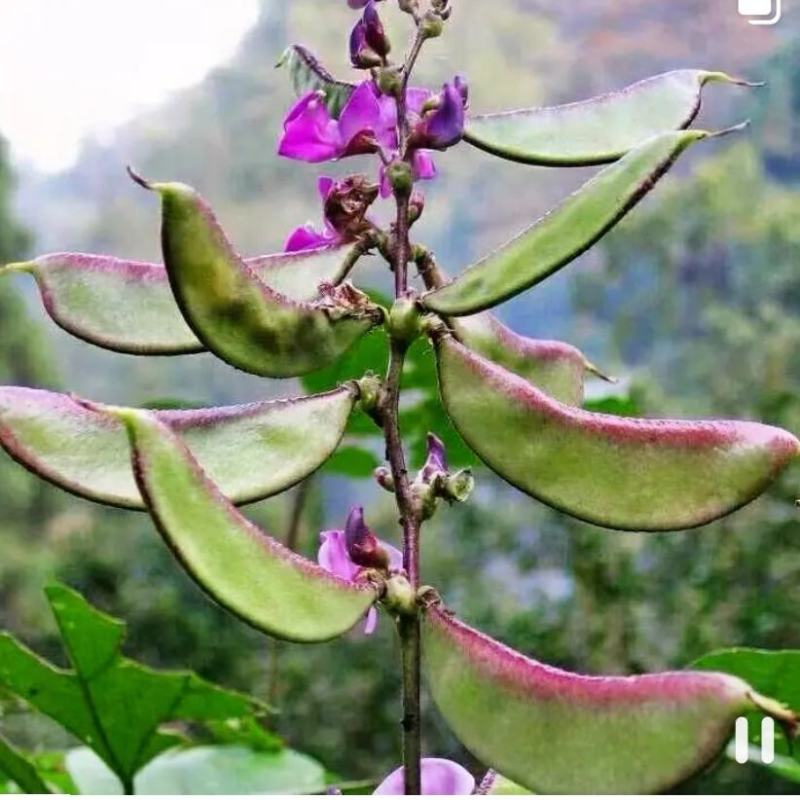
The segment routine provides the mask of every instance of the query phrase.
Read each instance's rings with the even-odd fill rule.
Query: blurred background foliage
[[[712,128],[752,117],[747,134],[700,147],[612,236],[553,280],[501,308],[502,317],[522,333],[567,339],[623,380],[615,410],[650,415],[710,415],[756,418],[800,432],[800,224],[800,22],[796,13],[771,30],[744,25],[728,0],[580,0],[567,4],[520,0],[499,3],[456,0],[446,37],[430,44],[416,80],[433,86],[457,70],[469,76],[474,110],[487,110],[576,99],[678,66],[720,69],[769,83],[764,90],[711,87],[701,123]],[[719,646],[800,647],[800,524],[795,507],[800,471],[794,468],[769,495],[731,518],[694,532],[648,535],[609,533],[546,510],[481,469],[474,503],[442,512],[424,531],[424,581],[436,585],[461,616],[517,648],[569,669],[614,673],[680,666]],[[60,657],[40,589],[50,577],[63,580],[130,625],[130,654],[155,666],[188,667],[215,681],[268,697],[279,709],[271,724],[291,743],[350,779],[382,775],[399,760],[397,643],[387,620],[371,640],[357,635],[321,647],[276,646],[212,605],[178,569],[144,515],[101,508],[43,485],[0,454],[0,627],[8,627],[54,660]],[[314,179],[320,170],[276,158],[273,145],[291,96],[284,75],[272,68],[285,44],[301,40],[320,54],[332,70],[347,76],[345,38],[352,16],[343,2],[265,0],[259,24],[247,35],[236,58],[166,105],[120,129],[111,144],[87,143],[75,167],[55,176],[20,171],[16,191],[6,158],[0,162],[0,262],[37,252],[74,249],[145,258],[158,257],[157,212],[150,198],[126,181],[123,166],[133,162],[145,175],[193,183],[210,199],[243,253],[278,250],[289,228],[319,216]],[[101,400],[141,404],[157,397],[216,403],[300,392],[296,382],[259,382],[205,356],[146,360],[106,353],[71,339],[44,318],[31,285],[23,278],[0,283],[0,375],[3,381],[71,390]],[[505,163],[465,146],[439,157],[440,179],[427,187],[428,207],[415,232],[452,272],[505,239],[587,178],[591,170],[543,170]],[[370,523],[387,539],[396,535],[391,499],[370,483],[327,474],[313,480],[301,517],[299,549],[313,555],[317,530],[340,525],[351,502],[365,503]],[[784,791],[790,786],[755,769],[728,765],[688,787],[711,792]],[[260,504],[248,512],[278,536],[287,531],[294,501],[292,494]],[[26,717],[0,723],[27,746],[59,747],[61,735]],[[426,752],[466,759],[433,709],[427,707]],[[397,50],[405,39],[404,18],[389,15]]]

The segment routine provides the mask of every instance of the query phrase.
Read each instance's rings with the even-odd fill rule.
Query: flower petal
[[[433,160],[431,152],[427,150],[415,150],[413,154],[413,159],[412,164],[414,177],[418,180],[426,180],[434,178],[437,174],[437,169]]]
[[[316,92],[311,92],[299,100],[290,110],[284,122],[284,132],[279,143],[278,153],[285,157],[314,163],[333,159],[340,155],[342,148],[341,139],[336,121],[332,118]]]
[[[377,609],[374,606],[370,608],[365,617],[364,635],[372,635],[376,630],[378,619]]]
[[[344,532],[340,530],[320,532],[320,540],[321,544],[318,552],[317,561],[322,568],[345,580],[352,580],[358,571],[358,567],[349,559],[346,549]]]
[[[422,795],[471,795],[475,787],[475,781],[473,777],[465,768],[450,760],[437,758],[423,758],[421,762],[421,781]],[[374,792],[375,795],[404,795],[404,768],[400,767],[384,779]]]
[[[333,244],[340,238],[328,230],[323,232],[317,231],[310,223],[295,229],[288,237],[284,245],[283,251],[287,253],[315,249]]]

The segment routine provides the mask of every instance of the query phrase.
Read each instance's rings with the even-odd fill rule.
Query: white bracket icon
[[[746,764],[749,760],[750,754],[748,721],[746,717],[738,717],[735,724],[735,749],[734,753],[736,762],[740,764]],[[775,757],[775,727],[774,720],[769,717],[764,717],[761,723],[761,748],[760,759],[763,764],[771,764]]]
[[[752,25],[761,26],[766,25],[770,26],[778,23],[782,17],[782,0],[738,0],[738,10],[740,15],[748,18],[748,23]]]

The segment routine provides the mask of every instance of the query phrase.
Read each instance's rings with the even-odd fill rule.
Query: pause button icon
[[[749,725],[746,717],[740,717],[736,719],[735,730],[735,759],[737,763],[744,764],[748,762],[750,754],[749,741]],[[764,717],[761,723],[761,748],[760,759],[763,764],[771,764],[774,760],[775,754],[774,741],[775,737],[774,720],[769,717]]]

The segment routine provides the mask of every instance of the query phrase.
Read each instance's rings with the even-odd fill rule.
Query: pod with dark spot
[[[175,355],[201,352],[205,349],[184,320],[172,294],[166,272],[161,264],[120,259],[110,256],[65,252],[45,255],[28,262],[10,264],[0,270],[0,274],[29,273],[36,279],[46,312],[62,328],[76,337],[109,350],[136,355]],[[347,249],[344,245],[290,254],[281,253],[245,259],[246,263],[265,284],[293,300],[308,301],[318,298],[318,286],[322,283],[338,283]]]
[[[181,435],[195,457],[226,497],[236,504],[251,503],[284,491],[316,470],[333,454],[340,442],[356,400],[357,390],[348,384],[328,393],[288,400],[266,401],[226,407],[152,412],[155,417]],[[22,387],[0,387],[0,443],[15,460],[36,474],[70,492],[97,502],[138,510],[145,508],[131,469],[129,446],[124,427],[117,419],[93,409],[91,405],[67,395]]]
[[[798,454],[800,443],[790,432],[754,422],[653,420],[626,418],[584,411],[557,402],[520,377],[470,351],[445,333],[435,337],[440,389],[445,410],[464,440],[492,470],[526,493],[577,518],[609,528],[648,531],[685,529],[702,525],[734,511],[759,496]]]
[[[586,166],[612,162],[653,136],[669,131],[683,129],[690,125],[700,110],[703,87],[712,82],[721,82],[747,86],[755,85],[732,78],[724,73],[687,69],[672,71],[643,80],[621,90],[601,95],[587,100],[554,107],[537,107],[497,113],[469,116],[463,138],[475,146],[504,158],[525,163],[552,166]]]
[[[750,711],[760,711],[776,718],[789,729],[795,729],[798,717],[774,701],[760,696],[740,678],[717,672],[679,671],[624,677],[591,677],[567,672],[528,658],[460,622],[437,604],[426,609],[422,622],[423,665],[428,688],[439,711],[458,738],[479,760],[529,789],[544,794],[647,794],[667,791],[703,769],[720,754],[732,734],[736,718]]]
[[[377,598],[377,588],[366,581],[344,581],[285,547],[243,517],[210,480],[179,437],[152,413],[129,409],[108,409],[108,413],[125,423],[132,446],[134,471],[140,491],[159,530],[172,551],[199,585],[221,605],[255,627],[275,637],[296,642],[317,642],[331,639],[347,631],[360,620]]]
[[[233,366],[248,372],[268,377],[290,377],[305,374],[333,363],[373,327],[383,321],[384,312],[363,294],[348,284],[333,288],[321,301],[312,303],[292,300],[267,286],[235,252],[209,206],[191,187],[178,183],[148,183],[137,177],[139,183],[159,193],[162,200],[162,249],[171,287],[184,318],[197,337],[212,353]]]

